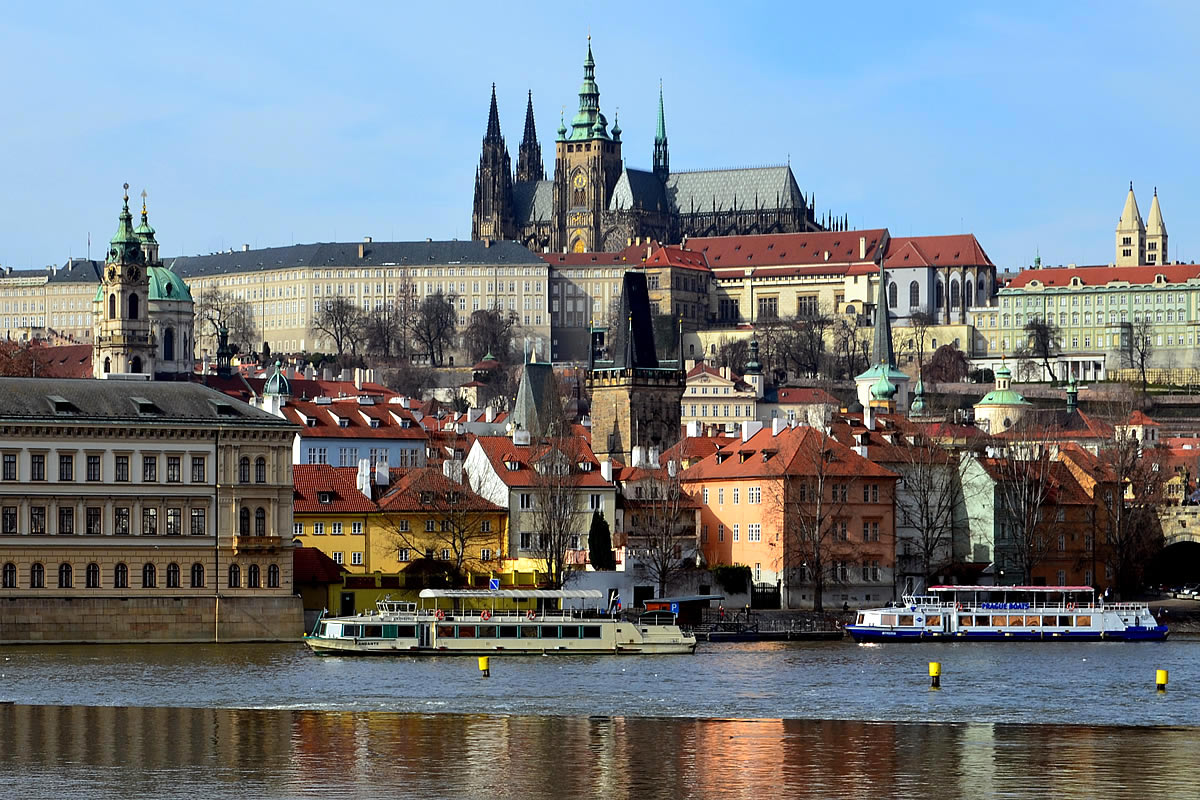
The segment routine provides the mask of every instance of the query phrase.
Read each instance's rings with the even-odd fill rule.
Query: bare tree
[[[689,566],[687,558],[693,554],[697,544],[696,527],[696,504],[682,488],[676,466],[670,465],[651,477],[636,482],[626,490],[626,511],[630,537],[629,545],[640,556],[641,566],[647,576],[658,585],[658,596],[665,596],[669,585]]]
[[[507,364],[512,360],[514,339],[519,323],[519,317],[516,311],[504,311],[498,308],[474,311],[470,316],[468,326],[464,334],[464,346],[472,362],[478,362],[489,354],[502,364]]]
[[[371,355],[389,358],[400,351],[402,338],[406,335],[402,317],[394,303],[390,303],[384,308],[378,309],[368,314],[364,313],[364,351]]]
[[[957,458],[942,447],[918,434],[913,441],[896,449],[899,460],[888,465],[901,475],[896,494],[896,523],[900,540],[902,569],[905,573],[921,575],[925,588],[951,562],[957,510],[962,506],[963,489]]]
[[[1017,358],[1038,362],[1053,383],[1057,378],[1050,361],[1059,353],[1061,345],[1061,332],[1057,325],[1048,317],[1033,317],[1024,326],[1025,340],[1016,350]]]
[[[952,344],[947,344],[939,347],[934,353],[924,371],[925,378],[932,383],[949,383],[963,381],[969,372],[969,361],[965,353]]]
[[[831,378],[853,377],[868,368],[871,358],[870,330],[858,325],[857,317],[843,314],[833,318],[831,324],[831,334],[834,358],[829,370]]]
[[[715,359],[717,367],[729,367],[732,372],[739,375],[744,373],[746,364],[749,358],[749,341],[743,338],[735,339],[729,339],[723,336],[719,341]]]
[[[340,296],[324,300],[319,311],[311,319],[311,331],[315,339],[324,335],[333,344],[340,359],[348,348],[352,354],[357,355],[358,348],[366,338],[366,321],[364,312],[353,300]]]
[[[1008,568],[1016,570],[1026,585],[1032,584],[1034,570],[1046,557],[1049,544],[1043,511],[1051,495],[1055,465],[1050,453],[1050,443],[1056,438],[1052,429],[1033,422],[1020,422],[1012,440],[985,462],[995,482],[995,512],[999,522],[1001,544],[997,542],[996,557],[1001,569]]]
[[[1127,329],[1128,340],[1126,346],[1122,348],[1122,363],[1129,368],[1137,369],[1139,372],[1143,402],[1148,389],[1147,368],[1154,354],[1155,346],[1155,326],[1148,314],[1137,318]]]
[[[534,558],[541,563],[542,570],[552,588],[561,589],[572,576],[576,560],[572,555],[581,549],[580,533],[581,521],[590,519],[589,513],[583,508],[581,486],[583,474],[579,464],[582,454],[580,445],[573,436],[548,438],[544,449],[534,462],[534,476],[531,494],[533,507],[529,512],[534,527],[531,549]]]
[[[918,377],[923,375],[927,346],[930,330],[936,326],[936,321],[932,314],[922,311],[911,312],[908,321],[908,336],[903,339],[902,350],[910,352],[918,365]]]
[[[207,323],[205,333],[215,341],[220,328],[224,327],[228,332],[228,340],[237,352],[246,352],[253,349],[258,337],[257,328],[252,304],[246,300],[217,288],[203,291],[196,304],[195,311],[197,317]]]
[[[404,362],[410,361],[413,353],[412,331],[414,330],[419,303],[416,284],[412,278],[410,270],[401,269],[393,298],[389,303],[389,309],[393,312],[398,329],[396,341],[397,355]]]
[[[452,346],[457,326],[456,297],[438,292],[424,298],[417,307],[411,331],[414,344],[421,349],[429,364],[433,366],[443,366],[445,359],[445,350]]]
[[[820,375],[826,366],[826,357],[825,348],[826,334],[832,323],[830,317],[823,313],[816,313],[810,316],[798,317],[792,322],[787,337],[777,346],[780,351],[778,358],[790,374],[811,378]]]

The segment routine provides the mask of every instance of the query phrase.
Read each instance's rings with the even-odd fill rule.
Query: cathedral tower
[[[511,161],[500,128],[495,89],[493,83],[487,130],[482,145],[480,162],[476,172],[474,205],[472,223],[472,239],[515,239],[515,232]]]
[[[1151,208],[1147,219],[1145,264],[1168,264],[1168,246],[1167,232],[1163,220],[1155,186]]]
[[[1141,218],[1131,182],[1130,187],[1116,231],[1116,266],[1138,266],[1146,263],[1146,228]]]
[[[557,140],[554,185],[554,239],[551,246],[556,250],[567,249],[573,252],[590,252],[602,247],[601,219],[603,211],[607,208],[622,168],[619,127],[609,134],[606,119],[599,107],[599,90],[594,78],[595,65],[589,38],[587,55],[584,64],[584,80],[579,92],[579,109],[568,128],[561,123]]]
[[[657,123],[653,155],[653,172],[661,180],[665,182],[669,175],[669,161],[667,137],[665,130],[665,119],[662,86],[660,81],[660,92]]]
[[[106,258],[101,284],[95,299],[93,368],[94,376],[101,377],[115,373],[154,374],[156,345],[149,318],[149,280],[143,239],[134,231],[128,203],[128,184],[124,184],[125,194],[117,232],[112,238]]]
[[[520,182],[539,181],[545,178],[541,149],[537,137],[532,101],[532,91],[528,96],[528,102],[523,137],[519,148],[516,181]]]

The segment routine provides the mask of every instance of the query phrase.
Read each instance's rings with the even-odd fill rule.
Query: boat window
[[[1025,619],[1025,623],[1027,626],[1036,627],[1040,626],[1041,618],[1039,615],[1027,615]]]
[[[538,632],[540,626],[532,625],[522,625],[520,628],[520,638],[525,639],[534,639],[539,638]]]
[[[513,625],[502,625],[497,627],[497,638],[506,638],[513,639],[517,638],[517,626]]]
[[[487,638],[489,639],[497,637],[497,630],[496,626],[490,625],[482,625],[478,627],[478,638]]]
[[[393,625],[384,625],[382,634],[383,638],[393,639],[397,637],[397,626]]]
[[[991,616],[985,615],[977,615],[975,619],[975,624],[978,626],[989,626],[993,625],[993,622]]]
[[[930,615],[926,617],[926,622],[929,627],[941,627],[942,623],[941,615]]]
[[[416,629],[415,625],[400,625],[396,627],[396,631],[395,638],[416,638]]]
[[[961,627],[971,627],[975,625],[975,621],[973,617],[969,615],[959,615],[958,620],[958,625]]]
[[[324,636],[329,634],[329,624],[323,621],[320,626],[318,635]]]
[[[914,619],[913,615],[903,615],[899,617],[899,626],[912,626],[914,623]]]
[[[856,624],[863,625],[865,620],[865,615],[860,612],[857,616]]]
[[[440,625],[436,627],[436,634],[438,638],[444,638],[451,639],[455,637],[455,626],[451,625]]]
[[[476,627],[472,625],[461,625],[457,627],[458,637],[460,638],[476,638]]]
[[[587,639],[597,639],[602,638],[601,633],[601,626],[582,626],[582,638]]]
[[[352,638],[357,638],[360,634],[360,625],[342,625],[342,636]]]
[[[1067,616],[1058,616],[1058,626],[1064,627],[1068,627],[1072,625],[1072,621],[1071,617]]]
[[[363,633],[364,638],[381,638],[383,634],[382,626],[378,625],[369,625],[364,626]]]
[[[1092,618],[1091,615],[1079,615],[1076,619],[1076,624],[1079,626],[1091,626],[1092,622]]]
[[[561,626],[561,638],[568,639],[575,639],[579,638],[579,626],[575,625]]]
[[[885,614],[881,616],[881,624],[884,626],[895,626],[897,622],[897,617],[893,614]]]

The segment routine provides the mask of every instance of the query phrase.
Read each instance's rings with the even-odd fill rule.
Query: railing
[[[283,546],[283,539],[278,536],[239,536],[233,537],[233,548],[235,552],[274,552]]]
[[[534,617],[529,617],[529,610],[501,609],[494,610],[482,609],[457,610],[429,608],[421,608],[411,612],[399,611],[371,611],[366,616],[377,616],[384,620],[410,620],[416,618],[421,621],[438,622],[451,621],[495,624],[499,622],[540,622],[550,620],[600,620],[620,618],[620,614],[613,614],[597,609],[559,609],[533,610]],[[486,619],[483,615],[485,611],[490,615]]]

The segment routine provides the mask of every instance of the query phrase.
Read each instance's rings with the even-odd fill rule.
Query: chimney
[[[641,445],[635,445],[631,451],[631,467],[636,468],[645,466],[646,457],[645,454],[645,447]]]
[[[697,420],[692,420],[687,423],[686,432],[686,437],[699,437],[701,434],[701,423]]]
[[[763,424],[756,420],[743,420],[741,423],[741,437],[743,442],[747,441],[756,433],[763,428]]]
[[[340,381],[345,382],[349,382],[352,380],[351,376],[352,374],[350,368],[343,368],[340,373]]]
[[[369,459],[359,459],[358,462],[356,480],[356,488],[367,497],[371,497],[371,476],[370,463]]]
[[[866,236],[861,236],[859,242],[859,260],[865,260],[866,256]]]
[[[387,486],[390,478],[389,467],[385,452],[384,457],[377,460],[375,470],[375,484],[378,486]]]
[[[660,469],[660,449],[656,446],[650,446],[648,453],[648,467],[652,469]]]
[[[873,431],[875,429],[874,408],[873,410],[869,404],[863,408],[863,417],[864,425],[867,430]]]
[[[316,376],[316,371],[315,367],[311,364],[306,364],[304,371],[304,378],[307,380],[315,380]]]
[[[785,420],[780,417],[774,417],[772,420],[772,436],[778,436],[785,426]]]
[[[250,250],[250,246],[247,242],[242,245],[242,252],[247,252]]]
[[[726,366],[722,366],[720,369],[720,373],[721,377],[726,379],[730,379],[730,367]]]
[[[363,238],[363,242],[369,244],[373,242],[373,238],[370,236],[364,236]]]
[[[605,458],[600,461],[600,469],[602,477],[606,483],[612,483],[612,460]]]
[[[366,251],[365,243],[360,243],[358,246],[358,259],[362,259],[365,257]]]
[[[667,462],[667,469],[668,475],[672,480],[677,476],[679,463],[673,459]]]
[[[458,484],[462,484],[463,480],[463,461],[457,457],[450,459],[446,459],[443,463],[443,473],[446,478]]]
[[[531,436],[529,430],[517,429],[513,431],[513,444],[519,446],[529,446],[531,442]]]
[[[496,410],[495,406],[489,405],[484,412],[484,419],[486,423],[494,423],[496,418]]]
[[[355,367],[354,372],[354,384],[357,391],[362,391],[363,385],[363,369]]]
[[[322,380],[327,381],[332,380],[332,369],[329,367],[322,367]]]

